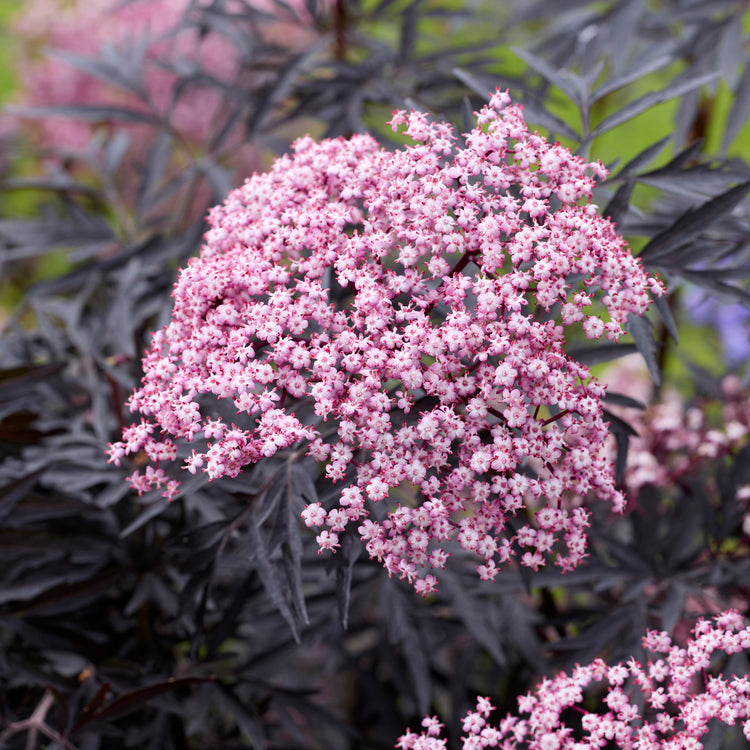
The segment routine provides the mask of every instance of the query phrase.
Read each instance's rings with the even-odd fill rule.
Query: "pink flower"
[[[750,388],[742,385],[735,375],[726,376],[721,383],[721,398],[696,397],[689,403],[675,389],[664,389],[658,402],[649,404],[651,384],[650,378],[640,356],[623,358],[607,370],[602,377],[615,392],[629,390],[630,394],[648,404],[648,408],[641,412],[614,406],[612,410],[631,424],[639,434],[630,441],[624,483],[631,498],[635,501],[642,486],[652,485],[671,490],[686,476],[701,473],[711,460],[735,453],[747,444],[750,433]],[[750,499],[750,494],[738,487],[737,500],[743,503]]]
[[[672,645],[671,640],[665,633],[650,632],[643,639],[644,648],[669,654],[666,660],[658,660],[667,686],[654,690],[638,681],[644,667],[632,658],[626,668],[620,664],[610,667],[600,660],[541,682],[534,692],[518,698],[518,715],[508,715],[490,737],[484,719],[493,708],[488,698],[478,697],[476,712],[468,712],[463,722],[462,750],[490,747],[513,748],[517,750],[581,750],[585,748],[611,746],[624,749],[679,750],[704,747],[700,740],[720,723],[729,726],[742,723],[744,734],[750,741],[750,683],[747,677],[705,675],[714,653],[732,654],[734,642],[750,636],[750,629],[735,610],[717,615],[712,621],[699,620],[684,650]],[[592,681],[611,685],[599,711],[588,711],[583,690],[591,685]],[[577,739],[563,717],[572,707],[579,715],[583,736]],[[418,748],[427,733],[406,733],[396,746]],[[431,742],[440,737],[432,728],[442,726],[432,717],[428,732]],[[641,705],[644,698],[647,705],[640,714],[636,706]],[[405,736],[410,744],[403,745]]]
[[[138,97],[87,74],[65,62],[39,54],[40,46],[84,56],[97,56],[108,47],[130,48],[136,56],[139,44],[146,43],[146,88],[149,100],[157,112],[166,117],[173,104],[175,74],[167,69],[171,65],[179,67],[197,63],[202,71],[227,85],[233,83],[240,72],[240,51],[218,33],[203,35],[195,28],[186,27],[176,34],[194,3],[189,0],[139,0],[121,4],[113,0],[25,0],[22,12],[14,22],[14,32],[23,44],[20,66],[21,101],[32,106],[80,104],[116,104],[139,107]],[[212,123],[220,120],[222,102],[215,89],[195,86],[179,99],[170,117],[177,132],[194,143],[206,143],[213,131]],[[56,122],[41,122],[45,144],[51,147],[84,148],[88,142],[91,128],[84,122],[66,121],[65,127]],[[295,8],[286,14],[269,0],[251,0],[250,6],[276,15],[287,28],[286,43],[309,22],[304,0],[288,3]],[[238,4],[234,11],[241,11],[242,5]],[[197,5],[208,6],[203,0]]]
[[[494,578],[498,567],[522,550],[521,563],[536,569],[552,559],[566,571],[585,557],[587,513],[580,502],[604,501],[621,508],[606,447],[607,432],[600,401],[605,392],[585,368],[565,354],[566,329],[597,320],[591,300],[598,297],[610,320],[605,327],[588,325],[587,333],[617,338],[629,313],[642,314],[662,286],[642,270],[612,226],[588,201],[600,168],[526,130],[521,109],[498,91],[478,115],[479,122],[459,148],[451,127],[415,112],[393,116],[418,143],[395,152],[384,151],[366,134],[318,143],[304,137],[264,175],[256,175],[211,212],[201,256],[190,261],[175,284],[172,320],[145,355],[143,384],[130,399],[131,408],[169,437],[205,441],[203,470],[212,478],[236,475],[244,465],[304,444],[334,482],[344,478],[371,502],[390,503],[384,521],[373,521],[366,506],[341,502],[347,516],[334,515],[337,533],[345,533],[344,520],[357,526],[370,555],[425,593],[435,588],[431,568],[444,566],[450,539],[478,558],[481,578]],[[565,186],[576,200],[553,211],[524,210],[515,193],[545,200]],[[239,426],[222,435],[210,401],[233,397]],[[538,522],[521,525],[516,537],[504,534],[507,519],[525,505],[541,514]],[[559,303],[575,308],[567,323],[534,314]],[[303,425],[292,411],[298,401],[311,401],[315,418]],[[322,532],[318,542],[326,549],[337,547],[337,534]],[[125,441],[110,448],[113,461],[130,452]],[[400,505],[394,489],[413,493],[413,500]],[[323,518],[317,509],[304,516],[307,523]]]

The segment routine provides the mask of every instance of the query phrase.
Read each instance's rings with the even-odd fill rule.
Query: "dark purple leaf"
[[[716,80],[719,74],[713,73],[678,83],[674,83],[662,90],[650,92],[627,104],[620,110],[602,120],[592,132],[590,137],[594,138],[613,129],[657,105],[683,95],[701,86]]]
[[[213,682],[215,678],[208,676],[188,676],[186,677],[171,677],[164,681],[156,683],[124,693],[105,707],[92,713],[86,717],[80,717],[76,725],[76,732],[93,724],[111,720],[147,708],[150,700],[156,697],[173,692],[181,688],[203,683]]]
[[[657,386],[661,381],[661,376],[658,362],[656,354],[657,350],[657,346],[653,334],[653,328],[649,319],[644,316],[638,316],[631,313],[628,317],[626,328],[633,338],[638,351],[642,355],[652,377]]]
[[[81,105],[64,105],[41,107],[13,106],[8,108],[9,113],[21,117],[26,117],[36,119],[44,119],[57,117],[81,120],[91,122],[125,122],[158,125],[160,121],[155,117],[147,113],[125,107],[105,105]]]

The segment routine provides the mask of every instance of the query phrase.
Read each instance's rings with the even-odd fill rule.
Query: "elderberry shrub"
[[[440,713],[449,747],[461,747],[461,716],[484,696],[463,732],[470,747],[498,739],[517,750],[631,740],[662,749],[685,741],[742,748],[748,649],[724,637],[686,696],[670,691],[694,665],[696,619],[747,608],[750,600],[748,390],[742,362],[722,362],[719,336],[697,335],[687,283],[717,301],[748,302],[747,31],[744,0],[721,2],[455,2],[451,0],[131,0],[108,2],[22,2],[8,42],[34,37],[20,70],[14,133],[0,122],[3,181],[0,377],[0,747],[15,750],[35,741],[68,748],[288,747],[384,750],[424,715]],[[145,407],[161,382],[168,400],[130,428],[122,404],[134,388]],[[524,115],[503,101],[481,125],[473,117],[496,87],[510,88]],[[643,652],[642,634],[668,632],[675,655]],[[250,170],[269,169],[245,190],[226,196]],[[660,274],[670,294],[657,296],[641,269]],[[252,207],[256,235],[229,223]],[[457,159],[480,170],[462,179],[448,173]],[[730,355],[746,332],[734,324],[723,350]],[[211,275],[226,282],[208,302],[202,295]],[[216,207],[200,259],[205,206]],[[227,280],[252,257],[262,271]],[[506,721],[478,727],[492,704]],[[267,236],[270,258],[242,238]],[[743,629],[730,613],[711,632]],[[396,192],[378,194],[376,169]],[[638,372],[617,357],[637,351]],[[248,382],[234,392],[243,356]],[[279,202],[264,211],[260,186]],[[181,267],[174,312],[168,294]],[[624,338],[616,318],[630,307]],[[592,665],[592,681],[571,696]],[[510,126],[504,158],[497,141]],[[366,196],[334,192],[367,186]],[[639,255],[632,264],[620,234]]]

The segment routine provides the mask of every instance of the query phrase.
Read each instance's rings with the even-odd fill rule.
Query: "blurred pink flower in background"
[[[14,20],[11,31],[18,47],[18,90],[12,102],[22,116],[5,116],[4,132],[14,131],[51,156],[66,158],[85,155],[95,133],[100,135],[99,146],[116,134],[127,133],[129,139],[128,166],[143,164],[159,132],[167,132],[175,142],[170,174],[177,174],[206,156],[235,172],[235,182],[260,168],[259,145],[249,142],[244,126],[249,116],[250,89],[260,83],[258,71],[247,69],[247,54],[252,38],[269,40],[290,53],[312,42],[316,32],[304,0],[294,0],[283,6],[264,0],[257,0],[249,5],[264,14],[250,27],[245,3],[225,3],[220,23],[205,24],[209,0],[139,0],[118,3],[113,0],[28,0]],[[26,120],[22,108],[71,107],[103,108],[99,117],[97,112],[46,115]],[[131,117],[107,116],[106,107],[124,108],[136,114]],[[230,123],[234,109],[243,106],[247,110]],[[228,128],[218,147],[214,140]],[[279,57],[265,61],[271,69]]]
[[[634,354],[617,361],[602,373],[601,379],[610,391],[620,392],[643,402],[647,408],[643,411],[614,406],[608,408],[630,423],[639,435],[631,440],[625,477],[625,483],[629,493],[636,495],[639,488],[647,484],[669,488],[681,477],[697,471],[708,461],[726,455],[744,445],[750,432],[750,390],[737,376],[729,375],[721,381],[721,398],[697,398],[689,402],[674,388],[665,388],[655,402],[651,397],[652,382],[642,357]]]
[[[116,4],[109,0],[98,0],[51,3],[47,0],[32,0],[26,3],[13,28],[22,42],[19,67],[20,89],[17,101],[27,106],[104,105],[116,104],[144,111],[144,104],[135,93],[108,83],[54,56],[55,51],[73,53],[78,56],[96,58],[107,48],[131,52],[134,62],[144,53],[146,74],[143,81],[132,79],[133,86],[142,85],[155,114],[170,120],[175,130],[193,142],[206,142],[221,102],[218,92],[207,87],[194,90],[178,100],[174,111],[170,112],[176,75],[164,65],[165,61],[180,64],[199,63],[202,70],[225,83],[232,83],[239,73],[240,61],[236,49],[225,39],[213,33],[201,39],[195,30],[183,29],[175,34],[191,4],[190,0],[144,0],[127,4]],[[90,140],[91,124],[80,120],[53,117],[42,120],[39,125],[43,145],[51,148],[84,149]]]
[[[630,424],[638,434],[630,439],[624,482],[631,507],[636,507],[640,488],[649,485],[669,489],[704,470],[713,461],[737,452],[747,444],[750,433],[750,387],[734,375],[726,375],[720,382],[720,392],[715,398],[699,397],[688,400],[674,388],[664,388],[654,400],[653,383],[641,355],[634,354],[616,361],[602,373],[601,379],[609,391],[623,393],[642,402],[647,407],[643,410],[608,405],[609,410]],[[738,487],[736,500],[745,507],[744,533],[750,535],[750,486]],[[610,447],[612,461],[616,451],[613,440]]]

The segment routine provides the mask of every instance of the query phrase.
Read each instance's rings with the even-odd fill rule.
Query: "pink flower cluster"
[[[463,722],[462,750],[477,750],[494,747],[509,750],[590,750],[594,748],[615,747],[630,750],[701,750],[701,738],[717,727],[708,725],[713,721],[730,726],[742,724],[745,737],[750,741],[750,677],[711,675],[708,671],[717,654],[733,654],[750,649],[750,627],[743,626],[743,619],[735,610],[720,613],[711,621],[700,619],[684,648],[674,644],[666,632],[649,631],[643,639],[643,647],[654,656],[644,664],[635,659],[609,667],[602,659],[541,682],[534,692],[518,698],[519,716],[509,715],[495,727],[486,722],[493,707],[488,698],[478,697],[476,711],[468,713]],[[442,726],[434,716],[422,721],[424,729],[419,735],[408,730],[395,746],[401,750],[446,750],[446,741],[440,737]],[[598,683],[607,687],[600,713],[584,709],[584,690]],[[569,726],[561,715],[571,709],[580,715],[580,729]]]
[[[658,402],[650,404],[643,413],[615,406],[611,409],[630,423],[639,435],[631,440],[625,476],[625,485],[629,495],[636,500],[640,488],[648,484],[670,489],[690,475],[700,472],[708,462],[732,454],[746,445],[750,434],[750,389],[733,374],[722,379],[720,398],[698,397],[689,402],[676,390],[667,390],[662,393]],[[650,401],[651,380],[640,357],[634,355],[619,362],[602,375],[602,379],[615,391],[628,390],[629,394],[646,402]]]
[[[737,450],[746,443],[750,430],[750,393],[747,387],[743,388],[736,376],[727,376],[722,382],[722,402],[704,398],[687,405],[675,394],[649,408],[645,414],[642,432],[634,447],[633,462],[626,475],[628,488],[634,491],[647,483],[670,488],[680,478],[696,471],[707,461],[725,456]],[[721,423],[711,424],[711,410],[721,412]]]
[[[644,272],[614,228],[590,202],[595,176],[605,171],[527,129],[521,109],[499,90],[478,114],[477,124],[460,146],[451,126],[419,112],[395,112],[391,124],[416,142],[392,153],[366,135],[317,143],[305,136],[267,174],[255,175],[210,213],[204,248],[181,273],[175,286],[171,324],[156,334],[144,361],[144,381],[128,402],[143,418],[109,449],[113,462],[143,450],[156,466],[131,478],[135,489],[161,488],[171,498],[179,489],[158,465],[176,459],[176,438],[207,441],[186,460],[186,469],[214,478],[237,475],[243,467],[304,441],[334,483],[355,474],[332,509],[312,502],[302,514],[307,526],[319,528],[320,549],[336,549],[342,532],[355,525],[371,556],[425,594],[437,585],[430,570],[444,567],[449,539],[480,558],[479,576],[490,580],[513,554],[534,570],[551,558],[566,571],[585,556],[587,518],[583,498],[596,498],[622,509],[606,448],[608,430],[600,409],[604,388],[563,351],[567,328],[617,341],[628,313],[642,314],[663,286]],[[236,418],[231,424],[210,408],[219,400],[231,401]],[[378,514],[374,504],[387,504],[388,512]]]

